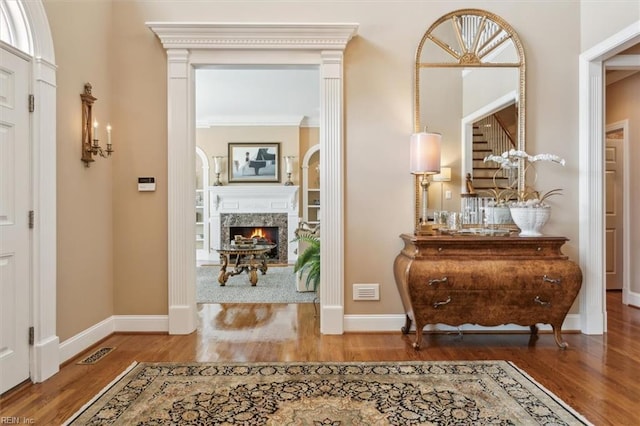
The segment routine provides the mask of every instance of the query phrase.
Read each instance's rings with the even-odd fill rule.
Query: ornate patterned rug
[[[589,422],[511,363],[505,361],[436,362],[322,363],[260,363],[248,364],[208,363],[140,363],[131,367],[64,424],[75,425],[365,425],[583,425]]]

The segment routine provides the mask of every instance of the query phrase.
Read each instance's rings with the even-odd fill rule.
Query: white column
[[[193,166],[195,162],[195,142],[192,128],[195,122],[191,119],[190,88],[192,71],[188,62],[190,52],[185,49],[167,49],[168,88],[168,253],[169,307],[169,334],[188,334],[196,330],[195,279],[195,226],[194,213],[195,199],[195,184],[193,176]]]
[[[593,232],[594,229],[604,230],[603,174],[604,156],[603,145],[603,79],[602,61],[580,60],[580,103],[581,107],[580,118],[579,156],[580,161],[579,197],[580,225],[579,229],[580,251],[580,266],[583,273],[583,287],[581,293],[581,331],[586,334],[602,334],[605,329],[605,312],[604,257],[602,251],[595,248],[604,248],[603,233]]]
[[[342,334],[344,329],[344,234],[343,209],[344,199],[343,188],[344,176],[343,119],[342,101],[343,95],[343,51],[322,51],[321,56],[322,60],[321,65],[320,154],[320,190],[322,202],[321,247],[321,282],[320,286],[321,312],[320,332],[324,334]]]

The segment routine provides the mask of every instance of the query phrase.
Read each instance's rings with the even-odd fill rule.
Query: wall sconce
[[[92,94],[92,87],[90,83],[84,84],[84,93],[81,94],[82,108],[82,151],[81,160],[85,163],[85,167],[89,167],[91,162],[95,161],[92,156],[98,155],[106,159],[113,152],[111,140],[111,127],[109,123],[106,127],[107,137],[107,144],[104,150],[99,144],[99,140],[97,137],[98,122],[93,117],[92,110],[93,104],[97,99]]]
[[[216,180],[214,181],[213,186],[221,186],[223,185],[221,181],[220,180],[220,175],[222,171],[222,165],[224,157],[222,156],[215,156],[213,157],[214,163],[214,172],[216,176]]]
[[[435,174],[432,178],[433,182],[440,182],[441,186],[441,190],[440,193],[441,197],[440,210],[443,210],[444,200],[444,182],[451,182],[451,167],[441,167],[439,174]]]
[[[437,133],[420,132],[411,135],[410,144],[410,169],[411,173],[417,176],[421,176],[420,184],[421,188],[421,216],[415,231],[415,235],[433,235],[433,227],[431,223],[428,223],[428,198],[429,176],[440,173],[441,139],[441,135]]]
[[[286,186],[290,186],[294,184],[291,180],[291,176],[293,171],[293,163],[295,156],[286,156],[284,157],[285,163],[285,172],[287,175],[287,181],[283,184]]]

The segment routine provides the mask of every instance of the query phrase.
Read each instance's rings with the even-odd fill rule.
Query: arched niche
[[[192,173],[195,153],[194,80],[194,68],[211,65],[239,65],[243,64],[264,65],[318,65],[320,69],[321,106],[320,123],[321,168],[323,172],[319,186],[323,195],[323,225],[320,305],[321,309],[320,331],[325,334],[342,334],[344,313],[344,253],[343,196],[344,192],[343,123],[343,52],[347,44],[357,31],[358,24],[232,23],[196,23],[148,22],[148,26],[158,36],[167,52],[168,122],[168,264],[169,332],[173,334],[186,334],[196,330],[195,277],[195,252],[193,210],[195,191]]]

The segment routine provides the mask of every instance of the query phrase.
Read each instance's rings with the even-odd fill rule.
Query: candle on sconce
[[[107,144],[110,145],[111,145],[111,129],[112,129],[110,124],[107,124],[106,128],[107,134]]]
[[[97,134],[98,124],[97,120],[94,120],[93,125],[93,135],[92,135],[94,140],[97,139]]]

